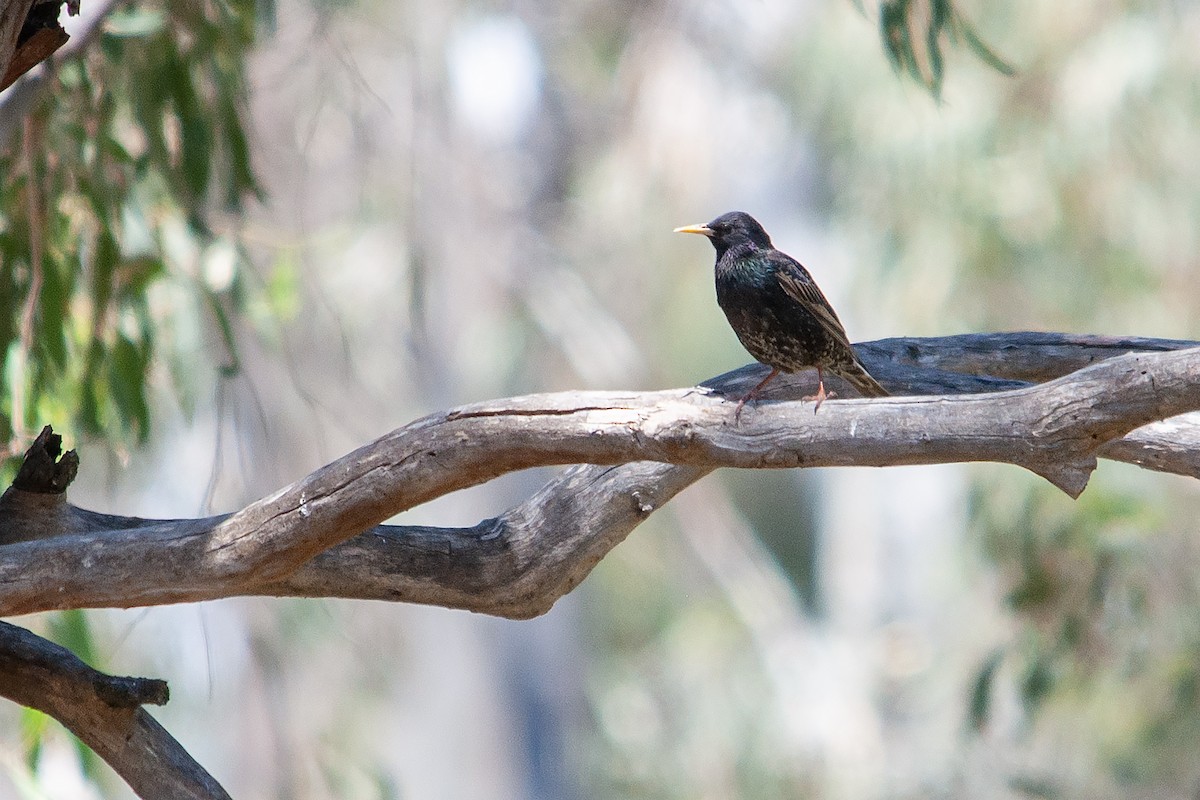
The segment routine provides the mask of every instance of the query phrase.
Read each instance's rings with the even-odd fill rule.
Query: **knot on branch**
[[[114,676],[97,673],[93,680],[93,689],[97,697],[112,708],[134,708],[144,705],[165,705],[169,700],[169,690],[167,682],[161,679]]]
[[[73,450],[62,453],[62,437],[54,433],[51,425],[46,425],[25,454],[24,460],[12,484],[13,488],[45,494],[63,494],[76,476],[79,465],[78,454]]]

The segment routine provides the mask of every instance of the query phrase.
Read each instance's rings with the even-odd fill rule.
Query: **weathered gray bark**
[[[79,465],[47,431],[32,448],[21,474],[0,502],[0,616],[61,608],[149,605],[251,595],[367,598],[442,605],[521,619],[545,612],[636,526],[681,490],[717,467],[870,466],[986,460],[1016,464],[1042,475],[1074,497],[1082,491],[1098,456],[1200,478],[1200,413],[1199,343],[1047,334],[999,334],[931,339],[895,339],[858,345],[863,362],[896,397],[828,403],[814,416],[811,403],[794,401],[815,389],[811,375],[783,376],[735,424],[732,401],[762,378],[764,368],[754,364],[691,389],[644,393],[574,392],[497,400],[436,414],[399,429],[232,515],[194,520],[154,521],[95,513],[66,504],[64,492]],[[145,797],[225,797],[225,792],[136,704],[149,701],[122,681],[93,672],[67,652],[11,625],[0,628],[0,694],[51,713],[80,735]],[[517,469],[550,464],[585,464],[567,470],[522,504],[470,528],[378,526],[379,521],[436,497]],[[845,392],[847,387],[830,378],[830,388]]]
[[[56,718],[98,754],[142,797],[187,800],[229,800],[223,789],[141,706],[145,704],[164,705],[168,699],[167,685],[160,680],[108,676],[91,668],[66,649],[11,624],[0,622],[0,695]]]
[[[687,485],[716,467],[881,466],[988,460],[1015,464],[1042,475],[1074,497],[1082,491],[1099,456],[1192,476],[1200,475],[1200,424],[1188,417],[1148,424],[1200,409],[1200,348],[1180,349],[1193,343],[1035,335],[875,342],[861,347],[862,357],[886,387],[908,396],[830,403],[814,416],[811,403],[769,401],[811,392],[811,375],[787,376],[735,426],[729,400],[759,378],[755,366],[716,379],[704,388],[643,393],[575,392],[514,398],[461,407],[407,425],[226,518],[146,522],[75,509],[57,496],[10,490],[0,502],[0,541],[15,542],[0,550],[0,615],[66,608],[163,604],[251,594],[356,597],[436,604],[514,617],[542,614],[638,523]],[[521,506],[471,528],[373,527],[382,520],[442,495],[522,468],[569,463],[603,465],[569,470]],[[1027,386],[1003,377],[965,374],[984,365],[994,373],[1043,378],[1132,348],[1157,351],[1114,357],[1050,383]]]

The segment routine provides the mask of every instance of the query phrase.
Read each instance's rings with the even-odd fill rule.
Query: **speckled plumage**
[[[823,383],[823,371],[838,375],[855,387],[863,396],[876,397],[888,394],[859,362],[838,317],[805,268],[793,258],[775,249],[767,233],[754,218],[743,212],[729,212],[706,224],[678,228],[678,232],[697,233],[707,236],[716,250],[715,280],[718,302],[740,341],[755,359],[773,368],[771,374],[739,401],[738,412],[779,372],[795,372],[812,367],[818,370],[817,410],[827,396]]]

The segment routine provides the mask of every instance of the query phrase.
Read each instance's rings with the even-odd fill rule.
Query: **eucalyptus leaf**
[[[165,11],[160,8],[132,7],[117,10],[110,14],[104,23],[104,33],[109,36],[118,37],[143,37],[160,32],[164,29],[166,17]]]

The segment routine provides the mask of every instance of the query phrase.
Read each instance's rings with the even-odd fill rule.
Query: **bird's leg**
[[[818,378],[818,390],[816,394],[802,398],[804,400],[815,400],[814,414],[816,414],[822,404],[826,399],[830,399],[837,396],[835,392],[826,392],[823,383],[823,372],[822,367],[817,366]]]
[[[771,372],[760,382],[739,400],[735,410],[735,423],[740,421],[740,415],[743,408],[748,401],[756,398],[759,393],[767,383],[773,379],[781,371],[777,368],[772,368]]]

